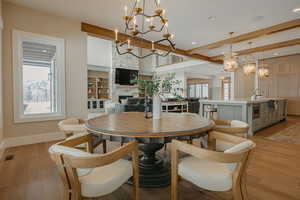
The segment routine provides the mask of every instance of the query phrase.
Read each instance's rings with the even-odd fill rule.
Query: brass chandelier
[[[119,55],[130,54],[140,59],[142,59],[154,55],[165,57],[171,52],[175,50],[175,43],[171,42],[174,35],[169,33],[168,24],[168,20],[165,16],[165,10],[160,8],[160,0],[153,0],[155,9],[151,14],[146,14],[145,9],[146,5],[146,1],[150,3],[150,0],[135,0],[134,5],[132,10],[128,14],[128,7],[125,5],[124,10],[125,14],[123,18],[125,22],[125,33],[129,35],[128,39],[124,41],[120,41],[118,37],[118,30],[115,30],[115,38],[116,50]],[[144,37],[148,34],[153,33],[162,33],[162,38],[155,41],[151,41],[151,49],[149,53],[145,55],[139,55],[134,52],[132,42],[140,42],[147,41]],[[156,47],[164,43],[167,47],[166,49],[167,51],[163,53],[159,52]]]

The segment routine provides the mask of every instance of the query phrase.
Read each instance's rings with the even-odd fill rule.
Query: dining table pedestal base
[[[140,187],[147,188],[155,188],[166,187],[170,185],[171,178],[170,171],[170,164],[168,161],[164,161],[163,159],[156,155],[156,152],[163,148],[164,144],[158,143],[151,143],[147,144],[139,144],[139,148],[142,152],[143,154],[140,158],[139,168],[140,172]]]

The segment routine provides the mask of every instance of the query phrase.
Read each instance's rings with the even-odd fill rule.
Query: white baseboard
[[[64,139],[65,137],[64,133],[62,132],[53,132],[51,133],[47,133],[43,134],[26,136],[18,137],[5,138],[4,141],[4,148],[14,147],[19,146],[32,144],[46,142],[58,140]]]

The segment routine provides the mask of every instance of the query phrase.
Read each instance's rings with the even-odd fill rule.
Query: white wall
[[[13,122],[13,96],[12,63],[12,31],[13,29],[61,38],[65,40],[66,84],[66,111],[67,117],[87,117],[87,60],[86,56],[87,48],[86,34],[81,31],[81,22],[62,17],[52,15],[42,12],[8,3],[3,3],[3,17],[4,21],[3,38],[3,80],[5,84],[3,86],[4,110],[4,134],[5,138],[12,137],[30,136],[56,132],[59,131],[57,125],[58,121],[52,121],[25,123],[19,123],[17,124]]]
[[[255,86],[255,75],[253,74],[249,75],[245,75],[242,68],[239,68],[234,74],[234,98],[249,98],[252,96]]]
[[[105,40],[100,38],[88,36],[87,39],[87,61],[88,65],[100,66],[111,67],[112,63],[112,42],[109,40]]]

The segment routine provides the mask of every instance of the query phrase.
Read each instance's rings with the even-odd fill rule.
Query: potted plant
[[[176,98],[183,98],[178,94],[179,84],[182,82],[178,80],[175,80],[175,73],[171,74],[169,74],[163,79],[156,75],[150,80],[137,80],[137,81],[139,88],[144,90],[145,92],[145,117],[148,118],[147,112],[148,114],[149,110],[149,97],[153,98],[152,99],[152,103],[153,107],[152,110],[152,115],[153,119],[160,119],[161,115],[161,97],[165,96],[164,95],[164,94],[169,93],[173,94]]]

